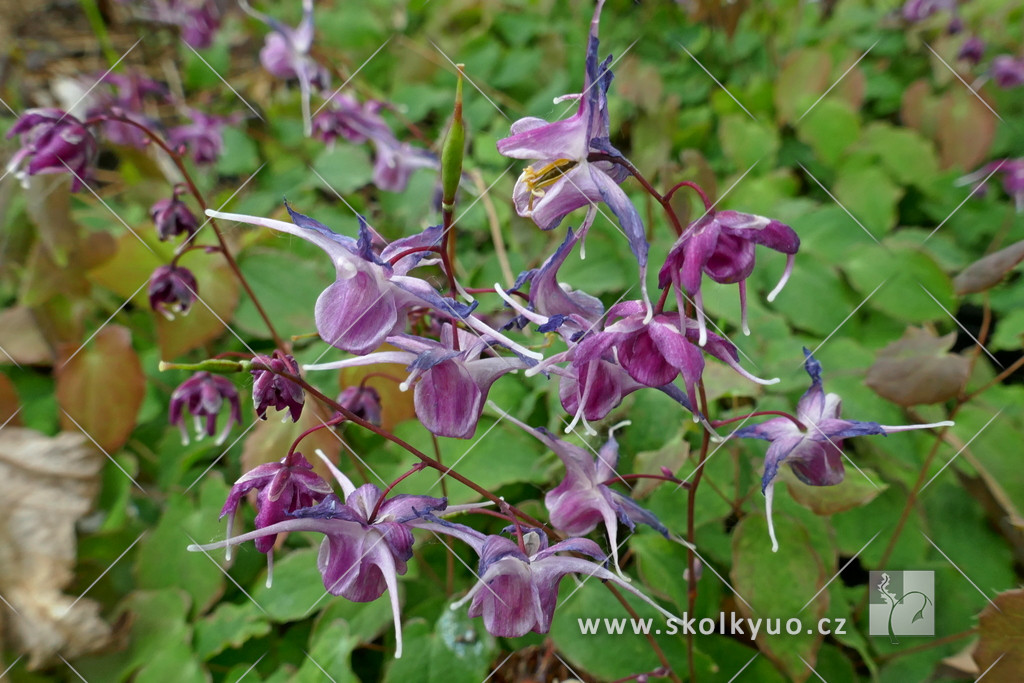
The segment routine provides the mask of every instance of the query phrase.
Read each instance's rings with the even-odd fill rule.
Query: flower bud
[[[160,200],[153,205],[150,210],[150,215],[155,224],[161,241],[166,241],[178,235],[185,234],[189,236],[195,233],[198,228],[197,219],[185,203],[176,196]]]
[[[82,187],[98,154],[98,146],[95,138],[82,122],[73,116],[58,109],[29,109],[11,129],[7,138],[20,134],[21,147],[14,155],[6,168],[20,178],[38,174],[71,173],[74,177],[71,191],[76,191]],[[28,164],[26,169],[18,170],[27,158]]]
[[[359,417],[375,425],[380,426],[382,417],[382,407],[379,393],[372,387],[361,385],[349,386],[341,392],[337,398],[337,403],[349,410]]]
[[[261,419],[266,419],[266,411],[268,407],[273,407],[279,411],[288,410],[293,422],[297,421],[301,414],[304,402],[303,389],[290,380],[279,375],[280,372],[288,372],[294,375],[299,375],[299,368],[294,358],[275,349],[273,356],[256,355],[252,361],[267,366],[270,370],[258,369],[249,370],[254,378],[253,391],[253,399],[257,415]]]
[[[155,311],[160,313],[169,320],[173,320],[176,314],[186,315],[197,298],[198,285],[195,277],[190,270],[183,267],[172,265],[165,265],[157,268],[151,276],[148,289],[148,294],[151,308]]]

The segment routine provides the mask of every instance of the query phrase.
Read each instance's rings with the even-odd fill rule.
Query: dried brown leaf
[[[1019,588],[1001,593],[994,600],[979,616],[978,630],[981,637],[973,656],[980,669],[985,672],[985,680],[997,683],[1019,683],[1024,666],[1024,590]]]
[[[881,350],[867,375],[866,384],[882,397],[902,406],[937,403],[953,398],[959,394],[969,375],[970,364],[968,359],[957,354],[947,353],[955,341],[955,332],[938,338],[929,330],[909,326],[901,339],[891,343]]]
[[[0,356],[0,364],[9,364],[13,362],[23,365],[51,365],[54,359],[50,344],[37,322],[35,315],[29,308],[22,306],[14,306],[0,312],[0,348],[4,349]]]
[[[973,263],[956,276],[953,283],[956,294],[961,295],[984,291],[999,284],[1010,271],[1024,260],[1024,239],[1009,246],[988,255]]]
[[[0,634],[0,650],[10,649],[28,656],[28,667],[34,669],[55,662],[58,656],[73,658],[98,650],[109,642],[112,630],[99,616],[99,605],[88,599],[77,599],[62,592],[73,579],[76,556],[75,523],[89,511],[98,489],[104,457],[89,442],[85,436],[77,433],[62,433],[55,437],[48,437],[31,430],[8,426],[0,432],[0,592],[13,609]]]

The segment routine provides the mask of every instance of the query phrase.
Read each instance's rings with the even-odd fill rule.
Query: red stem
[[[195,184],[180,155],[176,152],[155,132],[148,127],[126,117],[103,115],[87,120],[85,126],[107,120],[113,120],[133,126],[141,130],[155,143],[167,153],[184,178],[190,192],[196,200],[204,215],[208,207],[204,198]],[[286,353],[289,349],[277,332],[268,315],[241,271],[229,249],[227,243],[214,218],[210,217],[209,223],[218,241],[220,250],[231,269],[252,301],[278,348]],[[179,246],[179,250],[188,244],[187,240]]]
[[[427,466],[426,463],[418,462],[412,466],[409,470],[404,473],[391,482],[381,494],[374,506],[368,519],[369,524],[373,523],[382,504],[389,493],[402,481],[411,475],[422,470]]]

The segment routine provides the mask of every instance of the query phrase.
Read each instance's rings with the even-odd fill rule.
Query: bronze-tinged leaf
[[[989,605],[979,616],[978,629],[980,638],[973,657],[981,670],[985,672],[985,681],[996,683],[1019,683],[1024,667],[1024,589],[1019,588],[1001,593],[994,599],[994,605]]]
[[[957,354],[948,353],[956,338],[955,332],[939,338],[928,330],[908,326],[902,338],[888,345],[880,351],[866,378],[866,384],[882,397],[902,406],[938,403],[956,397],[968,379],[970,364],[968,359]]]
[[[29,308],[22,306],[15,306],[0,312],[0,346],[3,350],[0,354],[0,364],[9,364],[13,362],[23,365],[51,365],[55,359],[50,344],[37,322],[35,315]]]
[[[20,401],[15,386],[7,376],[0,372],[0,427],[5,426],[20,426],[22,423],[19,417],[20,407]]]
[[[28,668],[35,669],[59,662],[58,656],[73,659],[104,647],[111,640],[111,628],[100,618],[100,605],[88,598],[78,599],[62,592],[73,580],[76,557],[76,523],[89,512],[98,490],[104,457],[81,433],[62,433],[52,438],[30,430],[7,425],[0,433],[0,592],[13,611],[5,609],[4,627],[0,635],[0,651],[28,654]]]
[[[789,468],[781,468],[778,475],[786,483],[788,491],[793,499],[819,515],[831,515],[866,505],[889,487],[884,483],[876,483],[881,480],[869,469],[863,467],[863,473],[849,470],[841,483],[833,486],[811,486],[799,481]]]
[[[145,378],[138,357],[131,344],[131,333],[127,328],[117,325],[109,325],[101,329],[82,349],[65,348],[62,362],[58,365],[56,392],[58,404],[61,409],[60,421],[63,428],[69,431],[83,430],[108,452],[118,449],[125,443],[136,424],[136,418],[145,393]]]
[[[1024,239],[986,256],[973,263],[956,276],[953,282],[956,294],[961,295],[985,291],[999,284],[1010,271],[1024,260]]]
[[[827,50],[821,49],[809,48],[792,52],[785,59],[776,81],[775,94],[775,103],[778,123],[791,123],[797,120],[830,85],[830,74],[833,60]]]
[[[221,258],[212,263],[197,264],[193,272],[197,279],[199,300],[195,302],[187,315],[170,320],[156,313],[157,333],[162,359],[169,360],[177,358],[193,349],[198,348],[228,332],[226,324],[230,324],[239,301],[239,282]]]
[[[957,167],[966,171],[973,170],[989,157],[989,150],[995,137],[997,117],[985,103],[979,99],[980,94],[966,88],[952,88],[942,97],[938,113],[938,125],[936,139],[939,145],[941,165],[943,169]]]
[[[929,82],[923,79],[914,82],[905,89],[902,99],[900,117],[904,124],[916,130],[928,138],[933,138],[937,128],[937,118],[938,114],[935,99],[931,95],[931,86]]]

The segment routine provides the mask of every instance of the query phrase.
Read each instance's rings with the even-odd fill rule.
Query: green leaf
[[[859,138],[860,126],[857,114],[845,103],[832,99],[825,99],[820,102],[803,118],[796,123],[798,138],[810,146],[822,161],[834,169],[842,159],[844,152]]]
[[[427,621],[419,618],[410,620],[403,626],[404,649],[402,658],[393,660],[387,669],[384,681],[390,682],[418,681],[424,683],[478,683],[489,676],[492,656],[495,650],[495,641],[484,629],[482,620],[469,618],[464,609],[452,610],[445,607],[432,629]]]
[[[256,605],[247,600],[241,603],[222,603],[209,615],[195,623],[195,651],[197,656],[204,660],[211,658],[229,647],[238,648],[250,639],[265,636],[270,632],[270,624]]]
[[[224,149],[216,164],[218,174],[230,176],[234,175],[246,177],[255,172],[260,165],[259,150],[254,140],[241,125],[223,126],[223,133]]]
[[[322,578],[317,565],[318,550],[314,548],[306,549],[291,549],[274,563],[272,587],[267,588],[265,572],[261,575],[251,593],[253,598],[273,621],[284,622],[296,621],[307,617],[328,605],[331,600],[342,599],[326,594]],[[311,534],[302,534],[319,541],[323,536]],[[249,551],[256,552],[250,545]]]
[[[367,149],[362,145],[340,143],[333,146],[326,147],[315,159],[313,166],[327,184],[335,191],[343,195],[348,194],[371,182],[373,175],[373,168]]]
[[[723,117],[719,123],[719,136],[724,152],[734,163],[738,167],[745,170],[758,161],[767,164],[774,164],[774,157],[780,145],[778,134],[774,129],[751,119],[748,115],[740,113]]]
[[[774,520],[780,551],[772,552],[766,517],[758,514],[745,517],[733,532],[733,566],[730,572],[734,588],[749,604],[739,602],[739,609],[747,617],[780,618],[783,623],[798,614],[805,624],[818,621],[828,610],[829,593],[821,590],[828,578],[825,563],[812,546],[810,537],[802,525],[785,515],[776,512]],[[799,682],[805,681],[811,674],[807,664],[814,665],[823,636],[816,633],[787,634],[783,628],[781,635],[770,635],[762,628],[755,637],[759,649],[793,680]]]
[[[129,595],[121,605],[122,611],[132,614],[132,636],[125,670],[121,674],[123,679],[134,669],[139,668],[132,680],[150,683],[188,683],[209,681],[208,677],[191,652],[191,629],[184,623],[189,607],[188,595],[184,591],[174,588],[166,588],[158,591],[136,591]]]
[[[874,122],[864,130],[860,144],[864,150],[876,155],[892,177],[903,185],[927,186],[939,172],[938,161],[935,149],[932,143],[913,130],[905,128],[898,128],[883,122]]]
[[[905,322],[918,323],[947,318],[946,311],[953,312],[956,308],[952,282],[930,255],[923,251],[910,247],[900,246],[893,242],[887,241],[882,245],[889,248],[866,247],[851,253],[844,266],[851,283],[860,294],[865,297],[878,289],[870,298],[869,305]]]
[[[830,515],[868,504],[887,488],[887,484],[882,483],[877,485],[871,482],[878,482],[878,475],[868,468],[861,468],[866,476],[862,476],[857,472],[849,473],[838,485],[825,487],[810,486],[796,479],[789,468],[783,468],[779,475],[786,482],[787,490],[792,498],[818,515]]]
[[[331,622],[311,638],[310,648],[295,677],[291,679],[294,683],[320,683],[326,679],[339,683],[358,683],[358,679],[351,668],[351,654],[359,642],[359,638],[349,634],[348,624],[343,620],[338,619]]]
[[[153,531],[140,543],[135,571],[139,587],[145,589],[180,587],[190,595],[196,613],[203,611],[223,593],[224,576],[217,563],[224,556],[188,551],[187,546],[195,542],[202,543],[224,535],[224,528],[217,518],[229,491],[219,474],[211,474],[204,479],[200,487],[198,502],[186,496],[173,496]]]
[[[838,202],[843,206],[873,235],[879,239],[896,226],[897,205],[903,194],[903,190],[896,186],[885,172],[876,166],[854,163],[841,167],[832,191]]]

